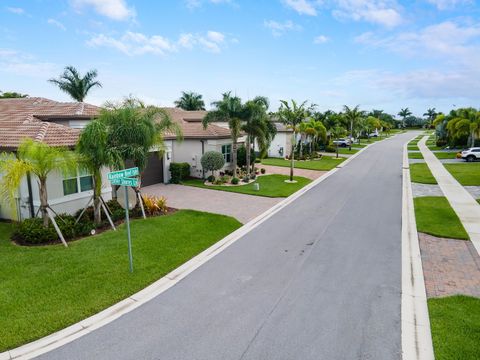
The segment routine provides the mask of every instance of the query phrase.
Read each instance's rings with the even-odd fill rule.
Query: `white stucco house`
[[[279,122],[274,122],[277,132],[269,147],[268,152],[268,157],[284,158],[290,153],[291,149],[292,133],[294,132],[290,129],[287,129],[283,123]]]
[[[13,99],[0,99],[0,152],[8,152],[15,153],[22,140],[27,137],[40,141],[52,146],[59,146],[74,149],[82,128],[99,114],[100,108],[86,103],[65,103],[37,97]],[[146,169],[142,174],[142,187],[159,183],[168,183],[170,178],[169,166],[171,162],[188,162],[191,167],[191,176],[202,177],[204,173],[199,160],[204,152],[212,150],[222,152],[226,162],[224,169],[231,169],[232,143],[229,129],[211,123],[205,130],[201,122],[207,111],[186,111],[175,108],[166,108],[172,119],[178,123],[183,133],[184,141],[177,141],[175,134],[165,134],[165,143],[168,150],[160,157],[156,151],[151,152]],[[88,174],[77,171],[76,174],[66,177],[59,173],[53,173],[48,177],[47,188],[49,204],[56,213],[73,213],[86,205],[92,195],[92,177]],[[40,204],[37,184],[34,176],[24,179],[18,191],[14,208],[3,199],[0,199],[0,218],[19,220],[34,216],[37,212]],[[103,169],[102,193],[105,200],[111,199],[112,190],[106,177],[110,169]]]

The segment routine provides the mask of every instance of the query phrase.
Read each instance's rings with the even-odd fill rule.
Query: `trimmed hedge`
[[[171,177],[170,182],[174,184],[178,184],[179,183],[183,180],[189,177],[190,173],[190,166],[189,164],[185,162],[181,163],[173,163],[173,161],[170,165],[169,169],[171,173]]]

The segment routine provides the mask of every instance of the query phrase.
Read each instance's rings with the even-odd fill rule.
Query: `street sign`
[[[138,186],[138,179],[136,178],[113,178],[115,179],[111,179],[110,181],[112,185],[116,185],[125,186],[134,187]]]
[[[111,172],[107,175],[108,180],[112,180],[116,179],[127,178],[139,175],[139,171],[138,167],[133,167],[135,168],[130,168],[117,171]]]
[[[124,194],[124,204],[121,206],[125,208],[125,220],[127,229],[128,249],[130,272],[133,272],[133,260],[131,238],[130,229],[129,214],[130,204],[129,193],[133,190],[130,188],[138,186],[138,178],[134,178],[134,176],[138,176],[139,172],[138,167],[131,168],[112,172],[108,173],[107,177],[110,181],[112,185],[118,185],[123,186]],[[135,199],[135,195],[133,198]]]

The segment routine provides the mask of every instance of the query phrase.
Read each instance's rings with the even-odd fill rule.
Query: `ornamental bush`
[[[204,170],[213,172],[219,170],[224,166],[225,162],[224,158],[222,154],[222,153],[214,151],[209,151],[204,153],[201,159],[201,164]]]
[[[170,182],[176,184],[180,183],[183,180],[187,178],[190,174],[190,166],[189,164],[185,162],[181,163],[173,163],[173,161],[170,165],[169,169],[171,173],[171,177]]]

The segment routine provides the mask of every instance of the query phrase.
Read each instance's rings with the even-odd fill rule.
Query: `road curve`
[[[400,307],[401,293],[401,252],[402,146],[412,135],[400,134],[367,149],[346,166],[313,188],[195,271],[175,286],[146,304],[103,327],[42,356],[37,359],[209,359],[401,359]]]

